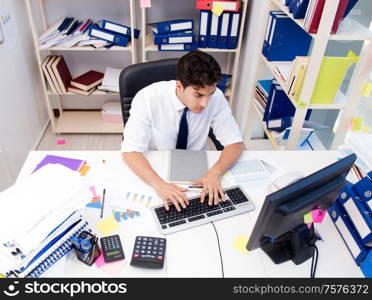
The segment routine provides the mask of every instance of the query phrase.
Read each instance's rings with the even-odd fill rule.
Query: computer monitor
[[[300,264],[312,257],[314,248],[314,230],[310,230],[304,222],[304,215],[314,209],[320,209],[325,210],[333,205],[345,183],[345,178],[356,160],[356,155],[352,154],[310,175],[271,194],[267,195],[253,230],[246,247],[250,251],[260,247],[272,260],[276,264],[282,263],[291,260],[296,264]]]

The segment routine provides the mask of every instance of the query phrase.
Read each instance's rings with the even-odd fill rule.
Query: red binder
[[[309,33],[315,34],[317,33],[324,7],[325,3],[325,0],[318,0],[316,6],[311,22],[310,21]],[[340,0],[340,1],[335,17],[331,32],[331,34],[336,34],[339,26],[342,20],[342,18],[349,2],[349,0]]]
[[[196,3],[196,9],[199,10],[212,10],[213,6],[214,5],[218,4],[223,6],[224,7],[224,11],[236,12],[239,11],[240,7],[240,1],[229,1],[211,0],[197,0]]]

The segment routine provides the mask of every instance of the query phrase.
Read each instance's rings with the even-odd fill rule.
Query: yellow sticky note
[[[249,253],[249,252],[246,248],[246,246],[248,242],[249,239],[245,236],[243,235],[239,235],[235,240],[233,244],[233,248],[245,254]]]
[[[347,57],[351,59],[353,62],[353,63],[357,63],[359,60],[359,56],[357,56],[354,52],[350,50],[347,55]]]
[[[371,93],[372,89],[372,83],[366,82],[362,90],[362,95],[365,97],[369,97]]]
[[[304,217],[304,222],[305,224],[312,223],[313,221],[312,213],[310,212],[309,212],[305,214]]]
[[[120,227],[119,223],[115,220],[113,216],[111,216],[101,221],[96,224],[97,228],[101,231],[101,233],[105,236],[109,235]]]
[[[0,274],[0,278],[6,278],[6,276],[2,274]]]
[[[297,101],[297,107],[301,109],[306,109],[307,108],[307,104],[305,102],[301,101]]]
[[[222,5],[218,4],[214,4],[212,10],[212,11],[215,15],[220,16],[224,10],[224,7]]]
[[[81,176],[86,176],[86,175],[90,168],[90,166],[86,165],[85,165],[80,169],[79,173],[80,171]]]
[[[355,117],[352,121],[352,131],[358,131],[362,129],[362,118],[360,117]]]

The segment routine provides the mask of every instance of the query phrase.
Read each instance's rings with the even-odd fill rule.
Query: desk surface
[[[162,236],[157,230],[148,208],[144,208],[141,212],[141,217],[122,222],[119,229],[115,232],[120,235],[126,258],[125,266],[119,276],[124,277],[222,277],[221,266],[216,235],[212,224],[208,224],[166,236],[167,244],[165,266],[162,270],[153,270],[133,268],[129,264],[133,248],[134,240],[137,235]],[[232,247],[233,243],[238,235],[250,236],[267,192],[267,183],[254,187],[250,186],[244,187],[247,193],[257,206],[255,211],[243,214],[215,222],[220,242],[225,277],[309,277],[311,260],[297,266],[291,262],[275,265],[260,248],[247,254],[241,253]],[[18,179],[28,175],[47,153],[81,159],[85,159],[91,168],[87,175],[87,180],[99,189],[104,187],[108,189],[137,192],[154,196],[153,206],[161,203],[160,199],[154,194],[153,190],[139,179],[122,161],[120,151],[34,151],[29,154],[19,175]],[[316,277],[364,277],[359,268],[357,267],[328,215],[323,222],[316,227],[324,241],[318,241],[319,257]],[[335,162],[340,154],[332,151],[305,152],[301,151],[264,151],[260,152],[248,151],[243,154],[242,159],[260,158],[279,169],[273,175],[273,179],[281,174],[289,171],[300,170],[307,175],[331,163]],[[56,268],[60,273],[46,273],[46,276],[81,277],[104,277],[108,275],[94,266],[89,267],[77,261],[73,254],[69,254],[64,269]],[[169,152],[148,152],[146,155],[154,169],[161,177],[166,178]],[[99,219],[99,209],[87,208],[85,213],[95,232],[99,233],[95,226]],[[221,152],[210,151],[208,155],[209,165],[213,164],[218,158]],[[110,200],[105,207],[105,215],[111,215]],[[223,187],[229,187],[228,181],[222,180]],[[49,272],[54,272],[52,267]],[[105,163],[100,162],[105,159]]]

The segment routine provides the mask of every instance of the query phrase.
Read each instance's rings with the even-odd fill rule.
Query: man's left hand
[[[195,182],[192,183],[192,185],[202,185],[203,187],[201,195],[201,203],[204,203],[206,194],[208,194],[208,199],[209,197],[208,204],[210,205],[214,204],[217,205],[219,201],[223,200],[224,202],[225,200],[224,193],[223,191],[220,183],[221,173],[217,171],[210,169],[207,174],[199,180]]]

